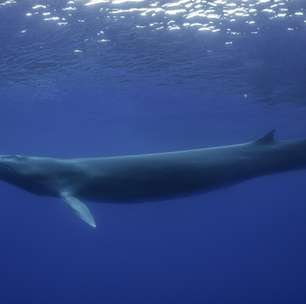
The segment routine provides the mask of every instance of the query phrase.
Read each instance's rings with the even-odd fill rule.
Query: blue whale
[[[255,177],[292,170],[306,169],[306,140],[275,141],[274,130],[257,140],[240,144],[205,148],[170,152],[109,157],[102,157],[65,159],[16,155],[6,155],[0,156],[0,179],[37,195],[60,197],[73,209],[80,218],[91,226],[96,227],[95,220],[84,201],[90,201],[116,203],[128,203],[152,201],[192,195],[235,184]]]

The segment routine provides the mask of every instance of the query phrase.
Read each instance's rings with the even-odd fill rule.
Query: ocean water
[[[175,1],[149,0],[74,0],[68,1],[0,0],[0,153],[66,157],[105,156],[168,151],[244,142],[258,138],[275,127],[278,139],[306,138],[306,2],[302,0],[186,0]],[[81,222],[59,199],[34,196],[5,183],[0,183],[0,304],[83,304],[190,303],[223,304],[268,303],[287,304],[306,303],[306,186],[306,171],[297,171],[257,178],[234,186],[187,198],[145,204],[125,205],[87,203],[98,222],[95,230]]]

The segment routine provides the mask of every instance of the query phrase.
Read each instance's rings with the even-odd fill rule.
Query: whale
[[[258,139],[239,144],[157,153],[116,156],[66,159],[62,158],[44,157],[17,155],[0,155],[0,180],[6,182],[36,195],[61,198],[75,213],[79,218],[92,227],[96,227],[95,219],[86,204],[87,201],[106,203],[120,203],[124,204],[166,200],[181,197],[189,196],[236,184],[257,177],[293,170],[306,169],[306,140],[293,140],[281,141],[275,140],[275,129]]]

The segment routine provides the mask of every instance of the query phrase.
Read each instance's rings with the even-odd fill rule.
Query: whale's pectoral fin
[[[80,200],[72,195],[68,193],[64,192],[65,193],[61,193],[61,196],[68,205],[73,209],[80,219],[81,219],[92,227],[96,228],[96,224],[93,216],[87,206]]]

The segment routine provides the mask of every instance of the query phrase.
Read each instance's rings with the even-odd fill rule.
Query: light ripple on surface
[[[118,72],[118,79],[124,83],[138,77],[163,84],[172,82],[200,87],[209,87],[210,83],[221,83],[224,90],[245,87],[258,89],[265,94],[269,93],[274,99],[283,88],[279,87],[290,82],[285,87],[305,94],[301,84],[295,82],[297,71],[290,73],[292,65],[302,73],[306,65],[304,57],[300,55],[305,46],[306,19],[304,14],[306,2],[297,0],[243,0],[239,1],[227,0],[208,1],[204,0],[153,1],[133,0],[115,0],[35,1],[17,2],[12,0],[0,1],[0,31],[2,46],[2,55],[0,59],[0,68],[1,84],[19,81],[35,81],[43,75],[61,71],[67,74],[85,70],[96,77],[103,79],[107,78],[107,71]],[[285,51],[291,50],[296,60],[284,62],[283,57]],[[270,76],[263,85],[259,78],[268,72]],[[283,76],[284,80],[279,80],[278,72],[289,70]],[[276,56],[266,57],[268,52],[276,52]],[[285,40],[290,43],[285,45],[280,41]],[[267,51],[268,45],[271,50]]]

